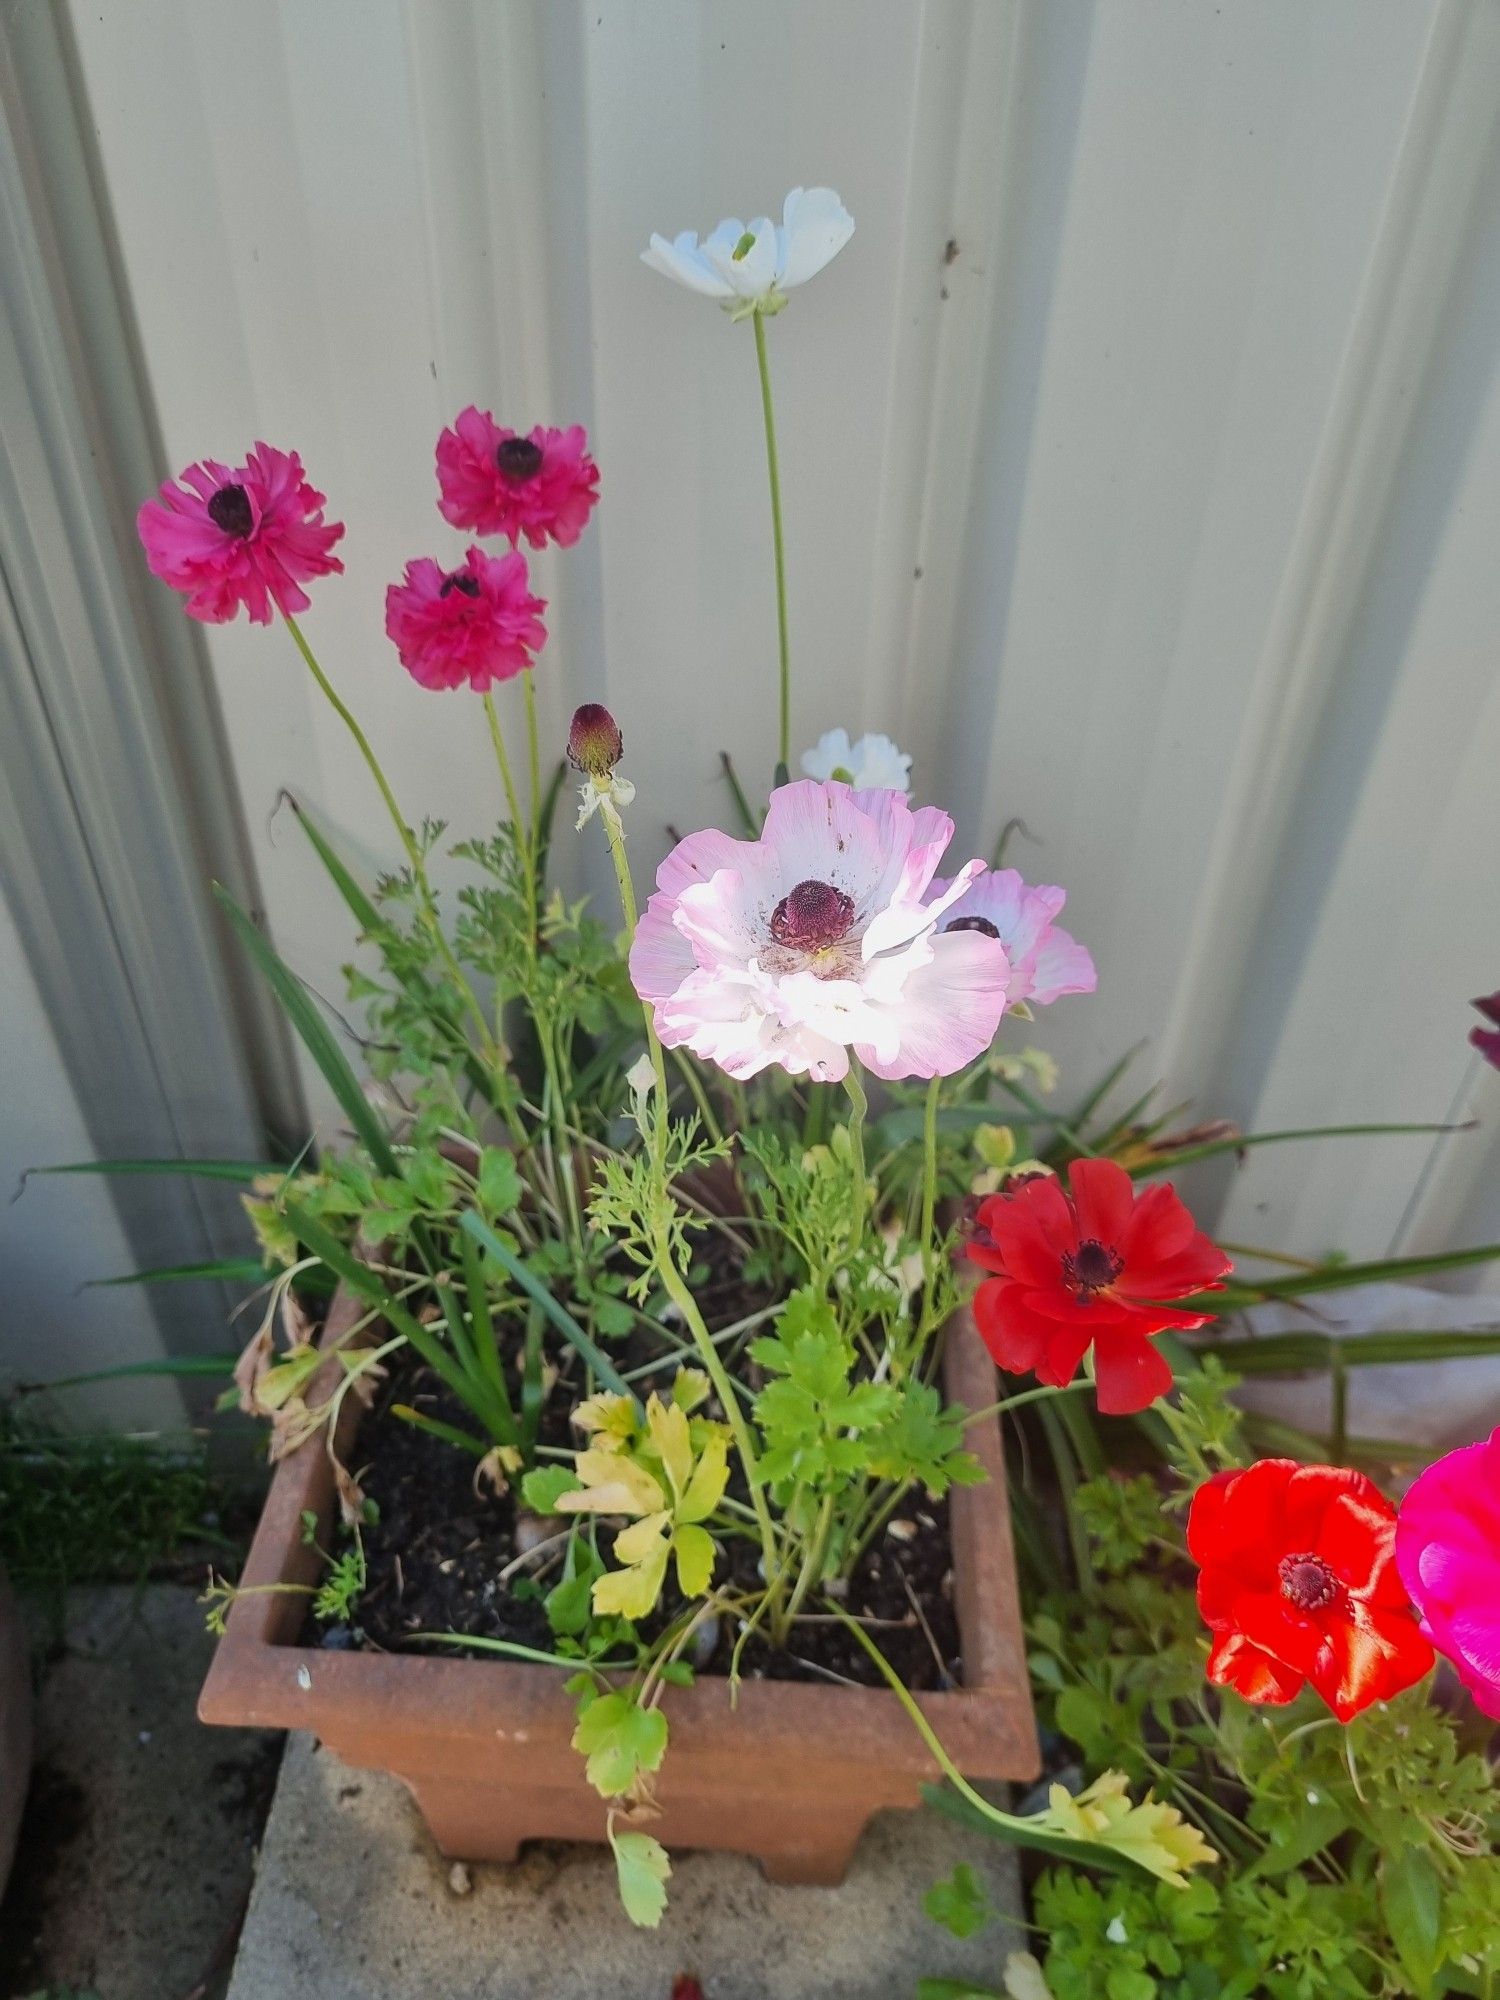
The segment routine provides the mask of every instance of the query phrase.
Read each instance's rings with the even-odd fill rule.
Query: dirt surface
[[[362,1532],[369,1574],[350,1625],[324,1627],[323,1644],[405,1650],[422,1634],[457,1633],[551,1650],[554,1641],[539,1595],[557,1581],[562,1548],[538,1549],[534,1561],[503,1577],[517,1556],[515,1499],[475,1480],[474,1458],[392,1414],[392,1404],[405,1404],[461,1428],[471,1419],[430,1372],[420,1366],[394,1372],[360,1434],[353,1467],[379,1518]],[[919,1493],[898,1511],[850,1580],[846,1609],[872,1622],[871,1634],[908,1686],[920,1690],[955,1684],[959,1676],[946,1503],[931,1504]],[[792,1646],[782,1652],[753,1636],[740,1663],[744,1677],[799,1680],[838,1679],[879,1686],[880,1675],[855,1639],[824,1610],[796,1625]],[[760,1551],[752,1540],[738,1538],[723,1545],[728,1573],[753,1588]],[[727,1673],[736,1633],[726,1625],[700,1671]],[[545,1443],[568,1444],[561,1404],[554,1398],[541,1432]],[[667,1617],[681,1607],[668,1595],[663,1604]],[[530,1531],[546,1535],[552,1524],[532,1522]]]

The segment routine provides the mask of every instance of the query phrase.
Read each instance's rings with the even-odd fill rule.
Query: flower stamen
[[[813,879],[800,881],[777,905],[770,918],[770,933],[776,943],[790,949],[812,952],[828,949],[844,937],[853,919],[855,906],[852,898],[832,884]]]
[[[541,447],[528,437],[515,436],[502,440],[496,450],[496,464],[502,476],[509,481],[519,484],[535,476],[542,464],[544,455]]]
[[[953,919],[944,925],[945,932],[976,932],[998,940],[1000,936],[999,928],[989,919],[979,915],[970,915]]]
[[[1064,1253],[1061,1260],[1064,1280],[1074,1291],[1079,1304],[1090,1304],[1094,1296],[1108,1287],[1124,1268],[1124,1260],[1118,1251],[1094,1239],[1084,1239],[1076,1251]]]
[[[1339,1581],[1327,1563],[1313,1552],[1288,1555],[1281,1560],[1278,1571],[1282,1595],[1298,1609],[1307,1612],[1326,1609],[1335,1602],[1342,1592]]]
[[[214,525],[227,535],[242,539],[249,536],[254,525],[251,505],[245,486],[237,482],[229,482],[218,488],[206,503],[206,510]]]
[[[477,579],[467,571],[456,571],[445,576],[439,591],[440,597],[447,597],[452,591],[457,591],[468,597],[477,599],[480,594],[480,585]]]

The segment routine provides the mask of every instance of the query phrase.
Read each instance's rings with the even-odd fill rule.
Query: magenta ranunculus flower
[[[305,479],[299,454],[281,452],[258,441],[244,466],[232,468],[211,460],[190,465],[177,480],[163,483],[158,499],[145,502],[138,511],[137,526],[151,572],[187,596],[186,612],[203,622],[227,622],[243,605],[252,621],[269,625],[274,608],[285,615],[305,610],[310,601],[300,586],[307,579],[344,570],[342,562],[329,552],[345,531],[342,524],[323,522],[324,496]]]
[[[801,780],[773,792],[761,837],[748,843],[710,829],[685,838],[664,861],[631,949],[630,970],[637,991],[652,1007],[661,1042],[687,1048],[743,1079],[773,1064],[818,1080],[839,1081],[848,1073],[850,1048],[874,1074],[887,1079],[947,1075],[963,1067],[990,1045],[1005,1005],[1008,964],[1003,944],[982,930],[943,930],[943,917],[984,864],[969,861],[944,898],[927,902],[934,873],[955,831],[949,816],[929,806],[913,811],[895,790],[854,790],[840,782]]]
[[[480,693],[534,665],[534,655],[546,642],[547,633],[541,618],[547,603],[531,593],[527,559],[516,550],[496,558],[473,546],[461,567],[447,572],[432,558],[417,559],[407,565],[403,583],[389,585],[386,595],[386,629],[408,671],[424,687],[448,690],[465,685]]]
[[[1491,1066],[1500,1069],[1500,992],[1474,999],[1471,1004],[1490,1025],[1486,1027],[1476,1026],[1470,1030],[1469,1042]]]
[[[587,434],[581,425],[558,429],[537,425],[525,436],[497,425],[492,415],[470,405],[440,437],[436,453],[441,515],[456,527],[480,534],[504,534],[515,546],[523,536],[537,550],[550,540],[565,548],[577,542],[598,499],[599,470],[587,452]]]
[[[1053,921],[1064,905],[1067,892],[1056,886],[1029,887],[1015,869],[984,870],[960,896],[948,905],[942,924],[945,933],[970,930],[1000,939],[1010,964],[1007,1000],[1012,1006],[1024,1001],[1044,1005],[1063,995],[1094,991],[1098,980],[1091,954]],[[929,900],[947,896],[949,884],[935,879],[929,891]]]
[[[1498,1427],[1487,1440],[1454,1450],[1421,1473],[1400,1504],[1394,1555],[1401,1579],[1420,1616],[1422,1630],[1434,1647],[1451,1661],[1482,1713],[1500,1720],[1500,1431]]]

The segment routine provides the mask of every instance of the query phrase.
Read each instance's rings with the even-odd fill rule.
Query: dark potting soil
[[[499,1658],[484,1648],[435,1644],[416,1635],[455,1634],[553,1650],[555,1642],[539,1596],[557,1581],[561,1546],[503,1575],[516,1558],[516,1497],[476,1482],[474,1457],[392,1414],[391,1404],[403,1403],[441,1421],[464,1426],[467,1415],[431,1372],[419,1365],[395,1369],[361,1428],[350,1464],[378,1517],[362,1531],[368,1575],[349,1624],[322,1627],[322,1645]],[[899,1509],[852,1576],[843,1606],[859,1618],[907,1686],[920,1692],[961,1682],[946,1502],[931,1503],[919,1492]],[[780,1651],[753,1634],[740,1660],[741,1677],[882,1685],[878,1671],[853,1636],[829,1614],[796,1621],[791,1646]],[[719,1573],[755,1586],[759,1550],[752,1539],[737,1537],[722,1543]],[[553,1397],[543,1415],[541,1443],[571,1446],[563,1398]],[[727,1674],[737,1631],[724,1621],[712,1654],[698,1662],[700,1672]],[[665,1615],[682,1608],[667,1594]],[[524,1583],[529,1577],[541,1586],[534,1596]],[[607,1529],[600,1547],[608,1549],[614,1530]]]

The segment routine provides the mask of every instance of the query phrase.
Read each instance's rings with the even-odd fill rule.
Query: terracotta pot
[[[28,1788],[32,1755],[30,1660],[26,1634],[4,1570],[0,1565],[0,1893],[4,1889],[15,1848]]]
[[[198,1706],[206,1723],[310,1730],[350,1765],[393,1772],[407,1784],[443,1853],[468,1860],[511,1860],[529,1838],[601,1841],[606,1814],[569,1742],[576,1716],[558,1670],[531,1664],[321,1650],[299,1643],[307,1597],[257,1587],[316,1582],[322,1559],[302,1539],[304,1510],[329,1528],[336,1504],[331,1466],[320,1438],[285,1459],[274,1478],[235,1602]],[[883,1808],[917,1806],[920,1787],[938,1775],[913,1726],[889,1690],[745,1680],[731,1709],[726,1683],[706,1678],[665,1696],[672,1737],[658,1786],[663,1815],[650,1829],[670,1847],[725,1849],[758,1856],[772,1881],[839,1882],[868,1819]],[[985,1484],[954,1490],[951,1503],[953,1563],[965,1686],[921,1697],[921,1707],[956,1763],[971,1778],[1028,1780],[1038,1774],[1039,1757],[1021,1637],[1012,1541],[998,1421],[975,1425],[966,1440],[990,1474]],[[945,1385],[951,1398],[977,1410],[995,1401],[995,1374],[965,1311],[949,1331]],[[353,1323],[362,1309],[340,1292],[329,1317],[330,1336]],[[351,1435],[360,1413],[345,1399]]]

